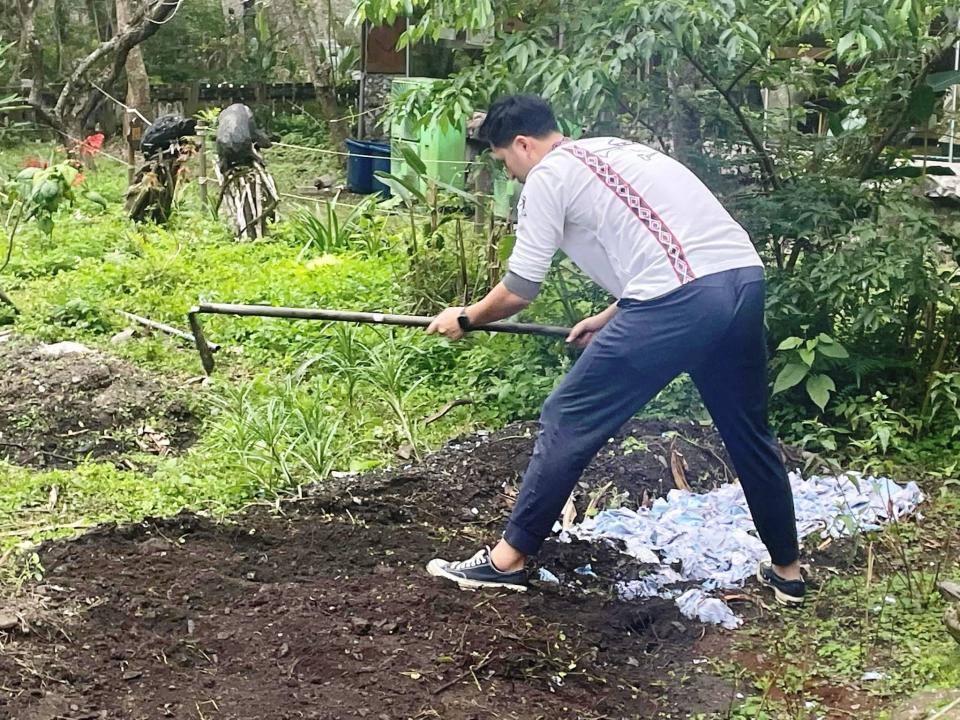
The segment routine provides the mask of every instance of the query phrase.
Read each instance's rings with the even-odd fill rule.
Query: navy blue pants
[[[767,424],[767,359],[764,328],[765,284],[760,266],[726,271],[702,277],[661,298],[648,301],[621,300],[616,316],[600,331],[542,407],[539,435],[504,537],[511,546],[528,555],[538,552],[585,467],[610,437],[665,386],[682,372],[689,372],[723,440],[743,488],[756,527],[775,564],[787,565],[798,559],[798,543],[792,494],[779,451]]]

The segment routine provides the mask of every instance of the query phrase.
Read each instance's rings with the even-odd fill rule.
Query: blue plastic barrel
[[[350,191],[362,194],[370,194],[378,191],[384,198],[390,195],[389,188],[374,176],[374,172],[381,171],[390,172],[390,144],[353,139],[346,139],[345,143],[348,151],[347,172],[347,186]]]

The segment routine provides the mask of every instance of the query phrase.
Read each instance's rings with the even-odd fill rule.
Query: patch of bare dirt
[[[85,458],[112,459],[132,451],[146,452],[160,455],[179,452],[194,441],[197,421],[183,402],[173,397],[172,388],[131,364],[94,350],[62,344],[49,346],[9,340],[0,344],[0,458],[12,463],[41,468],[71,468]]]

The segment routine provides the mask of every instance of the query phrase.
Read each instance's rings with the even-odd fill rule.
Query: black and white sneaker
[[[430,575],[447,579],[457,583],[461,589],[473,590],[480,588],[502,589],[523,592],[528,589],[526,572],[522,570],[513,572],[502,572],[495,568],[491,561],[489,548],[485,547],[469,559],[457,562],[451,562],[437,558],[430,561],[425,568]]]
[[[806,587],[805,580],[787,580],[779,576],[774,570],[770,561],[760,561],[756,576],[759,584],[773,589],[776,601],[783,606],[797,606],[803,604]]]

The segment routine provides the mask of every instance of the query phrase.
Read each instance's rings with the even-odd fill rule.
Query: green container
[[[494,174],[493,185],[493,193],[494,197],[493,210],[494,216],[501,219],[509,219],[512,211],[518,201],[522,186],[517,180],[508,178],[504,166],[500,164]],[[575,140],[582,136],[582,131],[580,127],[563,121],[562,119],[558,119],[561,128],[569,127],[568,137]]]
[[[411,120],[405,118],[401,120],[394,120],[391,125],[391,173],[400,177],[407,177],[413,182],[415,175],[404,160],[398,147],[405,145],[414,151],[425,164],[427,177],[452,185],[460,189],[464,187],[466,140],[466,121],[457,126],[448,126],[445,130],[437,121],[417,130]],[[393,80],[391,94],[395,98],[412,87],[426,87],[437,81],[433,78],[413,77],[400,77]]]
[[[501,165],[495,172],[493,180],[493,212],[495,217],[505,220],[510,218],[511,212],[517,203],[522,186],[517,180],[508,178],[505,170]]]

